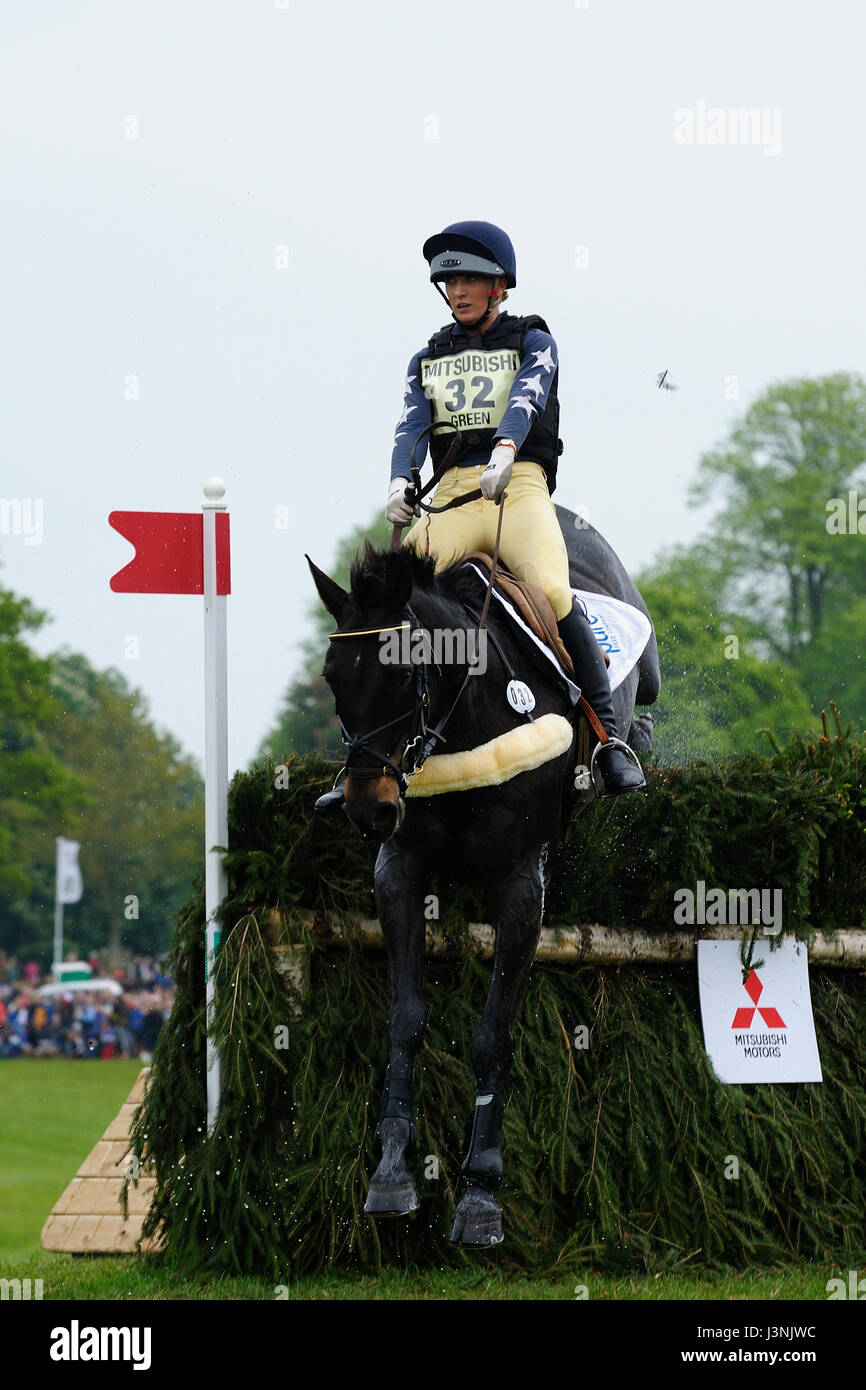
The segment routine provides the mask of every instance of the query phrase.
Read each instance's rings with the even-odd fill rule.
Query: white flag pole
[[[216,552],[216,512],[228,509],[223,501],[225,486],[219,478],[209,478],[202,489],[208,500],[203,504],[205,747],[205,852],[206,926],[205,959],[207,1028],[207,1133],[212,1133],[218,1115],[220,1095],[220,1058],[212,1037],[215,1004],[214,973],[221,932],[216,916],[227,890],[227,878],[220,853],[214,849],[215,845],[228,846],[227,795],[228,780],[226,595],[217,595]]]
[[[61,892],[62,854],[63,837],[57,836],[56,841],[55,903],[54,922],[53,973],[55,983],[60,983],[63,951],[63,904]]]

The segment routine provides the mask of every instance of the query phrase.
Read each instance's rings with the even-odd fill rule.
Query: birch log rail
[[[542,928],[535,960],[569,964],[682,964],[695,960],[696,941],[701,940],[740,940],[746,928],[739,926],[706,927],[699,932],[614,928],[592,923],[570,926]],[[866,968],[866,930],[853,928],[830,935],[817,931],[808,943],[809,961],[814,964]],[[368,949],[384,950],[384,939],[377,919],[355,918],[325,921],[320,914],[304,914],[305,925],[338,948],[355,940]],[[426,955],[443,958],[471,952],[481,959],[492,959],[494,936],[492,925],[471,922],[460,937],[427,928]],[[759,941],[768,948],[773,938],[760,935]],[[271,915],[270,924],[275,927],[280,921],[278,912]]]

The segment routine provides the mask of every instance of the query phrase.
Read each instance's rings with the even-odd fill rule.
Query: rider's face
[[[449,276],[445,281],[445,289],[452,311],[459,322],[473,322],[486,312],[490,292],[495,282],[491,277],[472,274],[460,276]]]

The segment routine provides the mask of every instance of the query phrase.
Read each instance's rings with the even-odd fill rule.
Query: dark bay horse
[[[377,1138],[382,1158],[371,1180],[366,1209],[372,1215],[403,1215],[418,1208],[417,1190],[407,1162],[416,1145],[412,1114],[415,1059],[423,1037],[426,1014],[422,993],[425,945],[425,901],[435,874],[483,886],[496,939],[490,990],[470,1047],[478,1094],[462,1170],[467,1186],[458,1208],[450,1239],[470,1248],[502,1241],[501,1214],[495,1195],[501,1183],[503,1099],[512,1059],[512,1027],[538,942],[543,911],[547,849],[559,839],[574,798],[575,740],[559,755],[502,783],[430,796],[404,796],[408,777],[437,724],[445,738],[431,741],[433,754],[475,749],[527,722],[505,699],[511,674],[528,682],[535,697],[534,717],[572,712],[562,688],[531,665],[515,628],[492,604],[489,612],[485,670],[469,673],[466,662],[437,660],[435,642],[429,659],[382,660],[386,641],[404,626],[428,633],[467,634],[449,649],[478,655],[472,640],[485,591],[477,575],[458,565],[434,574],[434,562],[405,547],[395,552],[374,551],[369,545],[353,567],[348,592],[309,562],[319,595],[337,624],[322,674],[331,686],[347,744],[345,810],[357,830],[382,841],[374,872],[376,902],[390,963],[389,1054]],[[562,508],[557,509],[571,561],[572,584],[646,608],[621,564],[599,533]],[[649,704],[658,695],[658,654],[652,635],[639,662],[614,695],[618,725],[638,748],[648,748],[647,724],[633,723],[635,698]]]

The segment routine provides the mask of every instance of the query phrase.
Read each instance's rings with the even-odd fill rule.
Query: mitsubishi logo
[[[753,1003],[753,1008],[743,1007],[737,1009],[731,1026],[732,1029],[750,1029],[755,1013],[759,1013],[763,1021],[768,1028],[785,1028],[786,1024],[775,1008],[764,1006],[759,1008],[758,1001],[764,988],[758,977],[756,970],[752,969],[745,982],[744,987]]]

